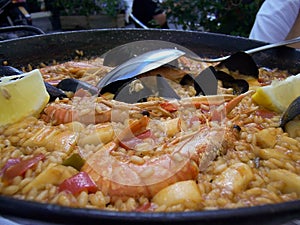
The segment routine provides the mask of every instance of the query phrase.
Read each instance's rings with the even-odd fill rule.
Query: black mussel
[[[67,78],[62,80],[58,83],[57,88],[58,88],[64,91],[68,91],[73,92],[75,93],[77,90],[82,89],[89,91],[92,95],[97,95],[99,91],[96,87],[86,82],[79,80],[71,78]]]
[[[223,71],[218,71],[215,73],[216,79],[217,79],[221,81],[224,88],[232,88],[233,90],[233,94],[239,95],[240,94],[247,92],[249,89],[249,85],[247,81],[242,79],[236,79],[231,76]]]
[[[283,114],[280,120],[280,127],[284,130],[285,130],[285,126],[289,121],[293,120],[296,116],[300,115],[300,96],[299,96],[292,102]]]
[[[230,83],[232,82],[222,81],[223,87],[228,88],[232,88],[233,90],[233,94],[235,95],[239,95],[248,91],[249,89],[249,85],[247,81],[242,79],[235,79],[234,82]]]
[[[134,80],[136,78],[130,78],[130,79],[114,81],[115,82],[109,83],[109,84],[105,86],[101,89],[99,94],[103,94],[107,92],[114,94],[116,94],[120,88],[121,88],[125,85],[126,85],[130,82]]]
[[[159,96],[172,99],[180,99],[180,98],[174,90],[170,85],[165,78],[160,75],[157,75],[156,78],[156,84],[157,90],[153,90],[156,91],[159,95]],[[145,84],[145,81],[144,82]]]
[[[151,96],[156,96],[173,99],[178,99],[180,98],[164,77],[163,77],[159,75],[155,76],[148,76],[137,79],[137,78],[132,79],[125,83],[118,90],[115,94],[115,95],[114,99],[120,101],[126,102],[129,103],[133,103],[140,102],[147,98]]]
[[[15,75],[19,75],[23,73],[23,72],[13,67],[9,66],[0,66],[0,77],[9,76]]]
[[[67,97],[65,93],[61,90],[57,88],[46,82],[44,82],[45,86],[47,91],[50,96],[49,102],[50,100],[50,102],[55,100],[56,98],[63,99],[61,98],[65,98]]]
[[[130,103],[144,102],[149,96],[153,95],[153,92],[147,86],[143,85],[141,81],[137,78],[133,78],[119,86],[114,93],[114,100]],[[113,86],[113,83],[109,84]]]
[[[216,68],[220,68],[225,67],[229,70],[234,72],[237,71],[242,74],[252,76],[256,78],[258,78],[259,72],[258,67],[252,57],[248,54],[244,52],[238,52],[234,54],[233,54],[227,59],[223,61],[216,66]]]
[[[216,72],[215,69],[211,66],[201,72],[200,74],[195,77],[191,74],[187,74],[181,79],[180,84],[183,85],[190,85],[194,86],[196,93],[196,95],[216,95],[217,93],[218,82],[215,75]]]
[[[216,72],[214,68],[212,67],[208,67],[195,77],[194,82],[194,86],[197,93],[197,96],[201,91],[203,95],[216,95],[217,93],[218,86],[218,82],[215,75]]]
[[[185,74],[181,80],[180,79],[180,84],[182,85],[186,85],[193,86],[194,84],[194,76],[191,74],[186,74],[186,76]]]
[[[204,70],[197,76],[195,77],[189,74],[185,75],[180,82],[181,85],[193,85],[196,91],[196,95],[215,95],[217,94],[218,80],[221,81],[224,88],[232,88],[233,90],[233,94],[239,95],[240,94],[247,92],[249,89],[249,85],[247,81],[242,79],[236,79],[223,71],[216,71],[213,66],[212,68],[211,66]]]

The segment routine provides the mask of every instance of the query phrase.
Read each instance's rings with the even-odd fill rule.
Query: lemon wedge
[[[26,117],[31,115],[36,116],[40,113],[48,102],[50,97],[45,87],[42,76],[39,70],[37,69],[30,72],[20,75],[16,75],[4,77],[0,78],[0,106],[1,110],[0,115],[0,126],[8,124],[14,123]]]
[[[300,96],[300,74],[297,75],[288,77],[284,80],[278,81],[279,80],[274,80],[271,84],[271,85],[266,86],[257,88],[255,93],[252,97],[253,100],[258,104],[270,110],[281,112],[285,111],[292,102],[294,100],[299,96]]]

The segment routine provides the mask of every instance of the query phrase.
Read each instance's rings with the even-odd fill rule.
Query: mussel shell
[[[44,82],[45,86],[47,91],[50,96],[49,102],[50,100],[50,102],[55,100],[56,98],[63,99],[61,98],[65,98],[67,97],[65,93],[61,90],[57,88],[46,82]]]
[[[248,54],[244,52],[235,52],[237,53],[232,54],[229,58],[223,61],[216,66],[216,68],[220,68],[225,67],[231,71],[237,71],[242,74],[252,76],[256,78],[258,78],[259,72],[258,67],[252,57]]]
[[[216,95],[217,93],[218,80],[222,81],[222,86],[225,88],[232,88],[233,90],[233,94],[238,95],[247,92],[249,89],[249,85],[247,81],[242,79],[236,79],[230,75],[223,71],[216,71],[213,67],[209,67],[204,70],[197,76],[195,77],[189,74],[185,75],[180,82],[181,85],[194,85],[194,87],[196,91],[196,95]]]
[[[195,77],[191,74],[186,74],[186,76],[185,74],[181,80],[180,79],[180,84],[183,85],[194,85],[194,81]]]
[[[107,92],[114,94],[118,93],[119,89],[120,89],[131,82],[135,79],[137,78],[129,78],[131,79],[121,80],[115,81],[105,86],[100,90],[99,94],[103,94]]]
[[[97,95],[99,91],[96,87],[86,82],[79,80],[71,78],[67,78],[62,80],[58,83],[57,88],[58,88],[64,91],[69,91],[75,93],[77,90],[82,89],[89,91],[92,95]]]
[[[157,75],[155,80],[156,80],[154,87],[154,90],[152,85],[151,84],[152,91],[153,91],[159,94],[159,96],[166,98],[173,99],[180,99],[180,98],[174,90],[163,76],[159,75]],[[143,83],[146,85],[148,84],[145,84],[146,80],[144,79],[142,79]]]
[[[169,99],[181,99],[163,76],[158,75],[156,76],[150,76],[139,78],[140,79],[135,78],[130,80],[125,83],[115,92],[115,96],[114,99],[120,101],[128,103],[133,103],[140,102],[147,98],[151,96],[157,96]],[[138,79],[141,83],[143,87],[141,90],[137,91],[133,91],[131,86],[132,82],[137,81]]]
[[[211,66],[204,70],[198,75],[195,78],[192,74],[187,74],[181,79],[180,84],[183,85],[190,85],[194,86],[196,93],[196,95],[215,95],[217,94],[218,82],[215,75],[216,73],[215,69]]]
[[[239,95],[248,91],[249,89],[249,85],[247,81],[242,79],[235,79],[234,82],[232,82],[222,81],[223,87],[226,88],[232,88],[233,90],[233,94],[235,95]]]
[[[282,129],[286,129],[284,128],[287,123],[292,120],[297,116],[300,115],[300,96],[299,96],[292,102],[283,114],[280,120],[280,126]]]
[[[134,79],[127,80],[127,82],[125,82],[115,91],[114,100],[115,100],[128,103],[133,103],[142,102],[150,96],[154,94],[153,93],[146,85],[142,90],[135,92],[136,91],[132,92],[131,89],[130,84],[136,80],[138,79],[136,78],[132,78]]]
[[[215,75],[216,73],[215,69],[211,66],[204,70],[197,76],[195,77],[194,82],[194,87],[196,91],[197,96],[198,95],[201,93],[204,95],[216,95],[217,93],[218,86],[218,82]]]
[[[175,49],[161,49],[147,52],[136,57],[130,59],[117,67],[109,73],[96,85],[102,94],[108,90],[117,90],[120,86],[141,74],[159,67],[183,55],[185,53]],[[206,95],[215,95],[217,92],[217,80],[215,75],[217,71],[224,67],[225,67],[231,71],[238,71],[242,74],[251,76],[258,78],[259,71],[257,66],[252,57],[248,54],[244,52],[237,52],[224,61],[220,63],[215,68],[210,67],[201,72],[198,76],[194,77],[188,74],[181,79],[181,84],[185,84],[193,80],[193,84],[197,95],[201,94]],[[239,79],[237,80],[233,78],[231,79],[222,80],[224,87],[230,87],[234,89],[234,94],[240,94],[248,91],[249,85],[247,81]],[[119,48],[117,52],[121,51]]]
[[[23,74],[23,72],[13,67],[9,66],[0,66],[0,77],[8,76],[17,75]]]
[[[242,79],[236,79],[234,78],[230,75],[223,71],[216,71],[215,75],[218,80],[222,81],[222,84],[224,88],[232,88],[233,90],[233,94],[239,95],[240,94],[247,92],[249,89],[249,85],[247,81]]]

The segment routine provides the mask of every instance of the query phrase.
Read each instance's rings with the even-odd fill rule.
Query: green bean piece
[[[66,166],[71,166],[79,171],[80,171],[81,167],[84,165],[85,161],[78,153],[75,153],[70,156],[70,157],[63,161],[63,165]]]

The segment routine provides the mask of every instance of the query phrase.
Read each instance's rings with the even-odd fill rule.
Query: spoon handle
[[[245,51],[245,53],[251,54],[256,52],[266,50],[272,48],[286,45],[295,43],[300,42],[300,36],[298,37],[293,39],[281,41],[281,42],[274,43],[262,46],[252,49]]]
[[[246,50],[245,53],[251,54],[257,52],[265,50],[272,48],[286,45],[295,43],[300,42],[300,36],[298,37],[293,39],[281,41],[281,42],[274,43],[265,45],[252,49]],[[204,62],[220,62],[230,57],[230,55],[226,56],[217,58],[200,58],[193,57],[194,60],[196,60]]]

